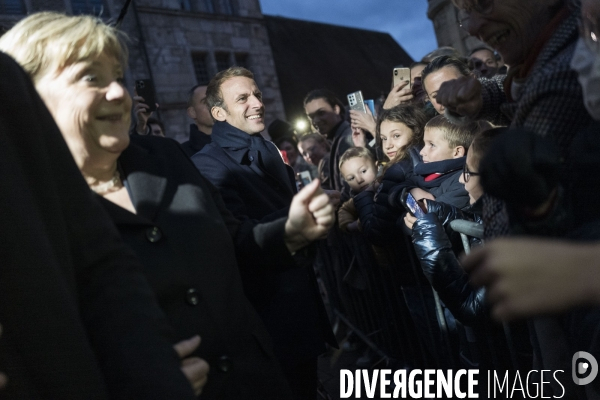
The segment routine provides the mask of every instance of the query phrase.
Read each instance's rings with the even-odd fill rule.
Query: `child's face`
[[[400,149],[408,145],[411,141],[414,135],[412,130],[402,122],[386,121],[381,122],[380,129],[380,135],[383,151],[390,160],[394,158]]]
[[[435,128],[426,128],[424,134],[424,146],[420,153],[425,163],[445,160],[455,158],[455,150],[450,147],[448,142],[444,137],[444,133],[441,129]]]
[[[341,172],[343,177],[353,191],[358,192],[362,191],[367,186],[376,180],[376,167],[374,161],[363,157],[355,157],[344,162],[341,168]]]
[[[298,148],[300,152],[303,157],[308,163],[313,165],[318,166],[319,162],[326,156],[328,152],[324,144],[318,143],[315,139],[307,139],[299,143]]]
[[[483,194],[483,189],[480,183],[480,176],[469,175],[469,179],[466,183],[464,173],[460,175],[459,181],[465,185],[465,189],[468,193],[470,198],[470,204],[474,204]],[[474,173],[479,173],[479,161],[478,161],[474,151],[468,151],[466,158],[466,166],[469,172]]]

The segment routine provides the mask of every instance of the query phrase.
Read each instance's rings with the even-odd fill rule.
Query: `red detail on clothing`
[[[425,177],[425,182],[429,182],[434,180],[444,174],[440,173],[434,173]]]

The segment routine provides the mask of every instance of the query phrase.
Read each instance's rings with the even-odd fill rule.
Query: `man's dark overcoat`
[[[266,268],[264,262],[246,266],[241,270],[245,293],[260,315],[273,339],[276,355],[286,370],[301,360],[311,359],[323,352],[325,341],[335,345],[335,341],[319,294],[315,276],[311,263],[299,257],[288,255],[274,255],[269,258],[277,263],[276,268]],[[287,214],[296,189],[292,168],[284,164],[280,156],[274,168],[268,169],[264,167],[263,159],[270,158],[273,163],[273,150],[277,152],[273,143],[265,141],[264,146],[268,146],[270,155],[251,148],[246,140],[250,135],[224,122],[216,122],[211,136],[213,141],[191,159],[204,176],[218,188],[227,207],[238,220],[257,222],[269,221]]]

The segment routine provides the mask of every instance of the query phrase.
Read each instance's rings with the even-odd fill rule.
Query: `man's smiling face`
[[[253,79],[241,76],[236,76],[225,81],[221,86],[221,92],[224,103],[224,107],[214,107],[213,114],[217,120],[227,122],[231,125],[251,135],[260,133],[265,129],[264,114],[264,107],[262,101],[262,94]]]
[[[507,64],[513,66],[522,63],[531,52],[538,37],[554,16],[553,12],[561,2],[561,0],[456,0],[457,4],[463,14],[469,17],[465,26],[469,33],[498,51],[502,56]],[[479,5],[486,12],[477,12],[475,5]]]

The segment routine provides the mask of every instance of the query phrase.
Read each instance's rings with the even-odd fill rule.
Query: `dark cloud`
[[[260,0],[263,13],[267,14],[359,28],[387,32],[415,59],[419,59],[437,46],[432,23],[426,16],[428,2],[424,0],[314,0]]]

